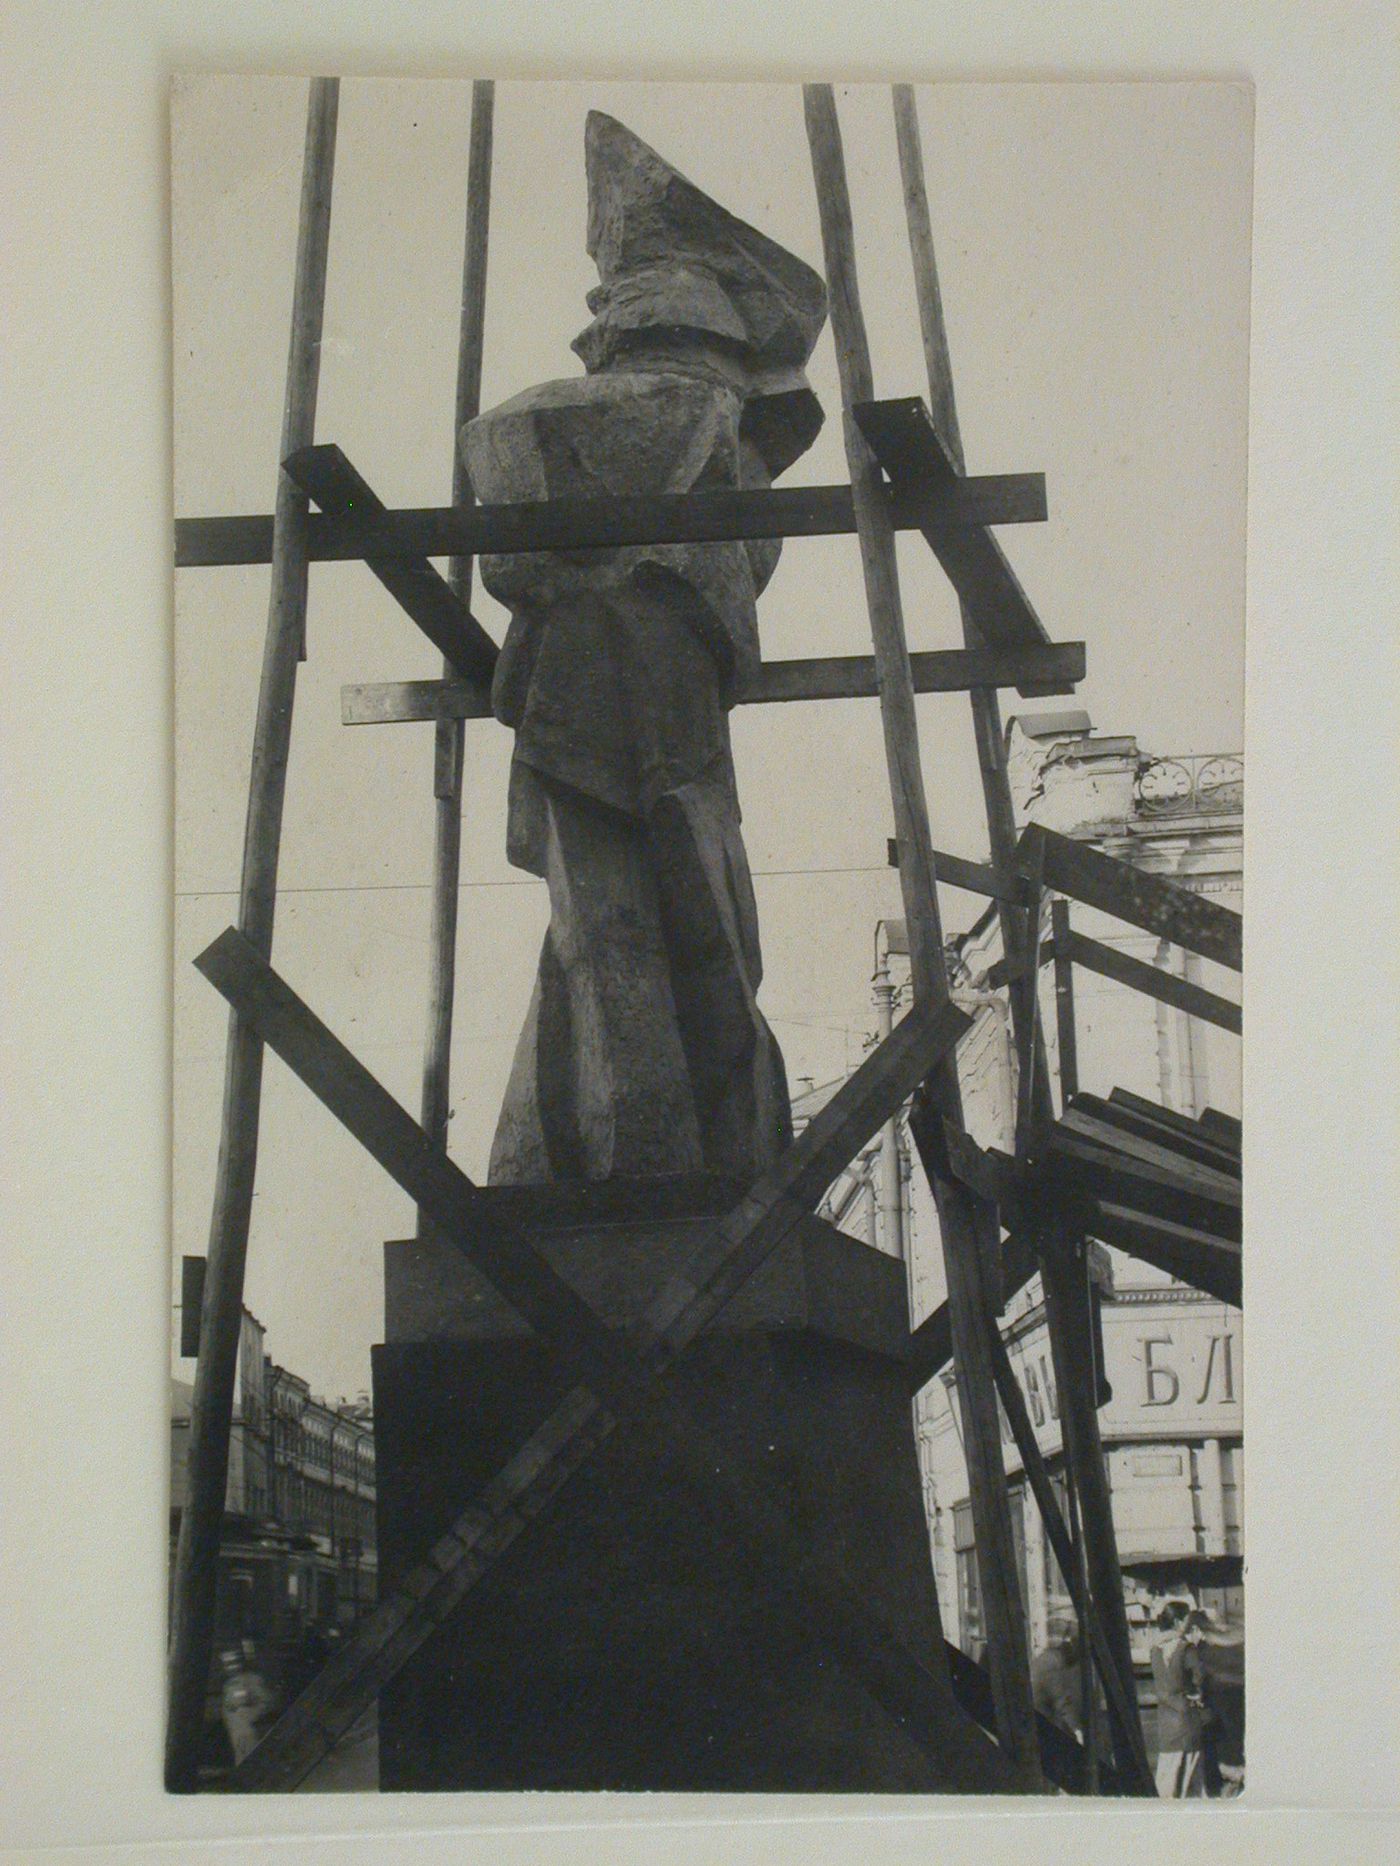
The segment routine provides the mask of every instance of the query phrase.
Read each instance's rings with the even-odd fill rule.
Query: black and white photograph
[[[2,1866],[905,1866],[1389,1862],[1400,1830],[1397,1175],[1396,662],[1400,63],[1381,1],[876,0],[875,6],[321,0],[14,0],[0,12],[0,458],[5,539],[0,1196],[4,1273]]]
[[[221,75],[176,81],[172,121],[176,570],[175,1088],[168,1788],[179,1792],[569,1790],[1236,1798],[1246,1785],[1240,1090],[1245,518],[1253,95],[1247,85],[714,86],[286,80]]]

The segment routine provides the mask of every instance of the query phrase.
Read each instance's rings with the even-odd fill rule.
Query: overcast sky
[[[1053,638],[1087,642],[1089,675],[1079,691],[1096,724],[1160,752],[1238,750],[1241,744],[1251,115],[1248,91],[1225,85],[932,86],[918,94],[929,188],[969,471],[1046,471],[1050,523],[1004,530],[1002,543]],[[431,838],[431,726],[341,727],[341,683],[435,675],[438,657],[361,565],[313,568],[308,657],[299,677],[275,963],[387,1086],[416,1113],[423,1037]],[[444,503],[449,491],[470,85],[348,80],[342,90],[317,438],[337,441],[389,505]],[[182,82],[173,105],[176,514],[270,511],[284,380],[306,92],[302,81],[210,77]],[[799,91],[782,87],[499,86],[483,398],[487,406],[541,379],[580,371],[567,344],[588,319],[582,122],[593,106],[615,114],[730,209],[817,265],[821,249]],[[872,1026],[868,984],[874,921],[900,908],[883,852],[892,827],[875,702],[740,709],[734,748],[763,930],[766,1008],[795,1081],[841,1073]],[[236,914],[236,891],[269,572],[259,567],[178,573],[174,1251],[206,1249],[223,1067],[224,1005],[189,962]],[[274,1058],[268,1064],[247,1295],[275,1357],[333,1396],[368,1385],[368,1347],[382,1335],[381,1243],[412,1231],[410,1204]],[[503,859],[507,732],[488,721],[469,728],[451,1150],[480,1177],[548,913],[543,888]],[[877,394],[919,394],[925,387],[887,89],[839,92]],[[792,540],[759,612],[766,657],[868,652],[869,636],[854,540]],[[925,696],[919,712],[935,840],[965,856],[986,853],[968,710],[963,696]],[[921,539],[904,536],[899,549],[911,648],[957,646],[957,612]],[[826,334],[810,369],[829,424],[787,483],[844,479],[834,356]],[[943,907],[951,931],[970,922],[981,904],[950,892]],[[498,637],[505,619],[478,586],[473,606]]]

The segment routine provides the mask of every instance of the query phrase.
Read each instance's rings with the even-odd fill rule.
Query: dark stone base
[[[623,1424],[380,1697],[381,1786],[386,1789],[991,1791],[1007,1785],[998,1752],[948,1697],[946,1743],[932,1756],[840,1665],[804,1612],[804,1599],[733,1537],[722,1515],[678,1481],[665,1450]],[[737,1475],[778,1499],[799,1535],[817,1539],[943,1682],[947,1683],[905,1378],[895,1354],[905,1334],[903,1268],[813,1219],[667,1375]],[[387,1586],[417,1561],[567,1390],[548,1354],[445,1246],[388,1246],[391,1342],[374,1350],[380,1566]],[[640,1310],[695,1241],[695,1222],[636,1223],[540,1234],[555,1264],[616,1326]]]

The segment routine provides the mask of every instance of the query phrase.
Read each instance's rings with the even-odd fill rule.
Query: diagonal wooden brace
[[[1056,936],[1053,953],[1092,971],[1237,1035],[1242,1033],[1242,1007],[1190,981],[1070,929],[1062,937]]]
[[[1139,1712],[1132,1695],[1131,1680],[1125,1680],[1115,1663],[1097,1607],[1087,1591],[1078,1557],[1063,1518],[996,1319],[988,1316],[987,1323],[993,1373],[999,1395],[1056,1560],[1070,1590],[1083,1637],[1102,1680],[1114,1722],[1114,1753],[1134,1792],[1146,1796],[1156,1794],[1146,1757]]]
[[[1046,888],[1146,930],[1237,972],[1242,970],[1242,916],[1202,896],[1036,823],[1024,830],[1019,843],[1017,865],[1024,877],[1032,877],[1039,870]]]
[[[498,652],[495,642],[427,559],[384,556],[370,552],[364,560],[372,572],[463,678],[484,693],[488,694]],[[326,444],[307,447],[290,455],[283,464],[288,475],[325,512],[369,526],[386,513],[384,505],[337,445]]]
[[[569,1366],[581,1382],[433,1554],[444,1581],[418,1570],[280,1724],[239,1773],[239,1786],[267,1785],[309,1768],[527,1521],[555,1492],[612,1425],[598,1416],[603,1408],[665,1438],[668,1452],[699,1498],[749,1541],[804,1619],[820,1628],[855,1676],[935,1754],[947,1755],[951,1742],[944,1687],[854,1591],[825,1548],[796,1533],[770,1498],[725,1469],[722,1454],[656,1377],[804,1215],[807,1205],[966,1028],[966,1017],[952,1007],[909,1016],[779,1162],[697,1250],[686,1271],[663,1290],[629,1345],[604,1325],[520,1232],[486,1211],[475,1187],[232,928],[195,962],[261,1036],[342,1121]],[[994,1748],[965,1731],[959,1765],[989,1787],[1007,1785]]]
[[[921,398],[859,402],[851,410],[865,440],[887,475],[895,495],[927,500],[920,528],[986,645],[1013,647],[1047,643],[1045,630],[994,538],[983,527],[951,526],[943,516],[938,496],[961,477]]]

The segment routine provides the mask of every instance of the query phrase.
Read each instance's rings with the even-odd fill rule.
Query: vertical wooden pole
[[[262,1044],[235,1014],[229,1024],[221,1134],[190,1421],[187,1492],[177,1546],[168,1670],[166,1786],[182,1793],[194,1790],[211,1656],[219,1550],[226,1491],[233,1390],[240,1337],[244,1275],[258,1145]],[[307,597],[306,497],[280,469],[275,507],[269,612],[253,746],[240,894],[239,929],[265,959],[271,956],[282,821],[297,666],[304,635]],[[310,86],[290,343],[279,460],[314,441],[338,104],[338,80],[316,78]]]
[[[1085,1792],[1093,1796],[1099,1791],[1097,1700],[1090,1636],[1098,1622],[1092,1600],[1078,1488],[1066,1454],[1066,1499],[1074,1574],[1073,1581],[1066,1575],[1066,1585],[1072,1588],[1079,1630],[1080,1717],[1081,1735],[1085,1753]],[[1107,1663],[1117,1671],[1110,1650]]]
[[[1069,956],[1067,945],[1070,930],[1068,901],[1055,899],[1051,907],[1060,1087],[1062,1106],[1078,1093],[1077,1046],[1073,982],[1073,964]]]
[[[1081,1671],[1086,1693],[1081,1705],[1083,1729],[1092,1734],[1099,1704],[1092,1677],[1096,1665],[1103,1680],[1110,1708],[1122,1723],[1136,1725],[1138,1718],[1136,1699],[1123,1688],[1105,1633],[1089,1595],[1076,1495],[1072,1485],[1067,1484],[1065,1510],[1061,1512],[996,1320],[989,1317],[988,1328],[994,1375],[1012,1436],[1020,1452],[1026,1478],[1040,1510],[1048,1544],[1063,1575],[1086,1639],[1081,1651]],[[1089,1793],[1097,1792],[1097,1751],[1091,1750],[1086,1771]],[[1144,1768],[1136,1774],[1124,1773],[1150,1791],[1151,1779]]]
[[[434,1143],[446,1147],[450,1107],[450,1054],[455,988],[455,966],[460,874],[462,792],[465,720],[438,721],[434,749],[435,839],[430,925],[429,998],[421,1103],[422,1126]],[[473,494],[458,442],[462,426],[479,412],[482,367],[492,162],[494,83],[480,80],[474,84],[469,147],[467,208],[457,380],[453,430],[453,503],[472,503]],[[464,604],[469,604],[473,565],[471,557],[454,557],[449,564],[448,583]],[[417,1220],[420,1236],[430,1226],[421,1209]],[[456,669],[444,662],[444,678],[456,678]]]
[[[1135,1701],[1135,1684],[1111,1498],[1097,1412],[1097,1375],[1094,1361],[1088,1275],[1088,1245],[1080,1229],[1060,1224],[1049,1227],[1039,1246],[1041,1273],[1059,1401],[1066,1467],[1077,1497],[1088,1590],[1129,1701]],[[1123,1730],[1114,1722],[1114,1751],[1124,1769],[1140,1775],[1147,1772],[1146,1750],[1140,1723]]]
[[[925,1006],[946,1000],[948,988],[912,686],[891,526],[874,461],[850,413],[853,404],[873,397],[872,373],[857,283],[851,213],[839,127],[831,86],[808,85],[803,96],[821,220],[832,324],[842,388],[844,433],[873,639],[915,996]],[[944,1244],[949,1310],[964,1428],[975,1534],[989,1641],[989,1661],[1000,1741],[1028,1784],[1040,1779],[1024,1615],[1018,1580],[999,1421],[984,1317],[1000,1308],[989,1289],[975,1201],[947,1169],[941,1122],[963,1120],[956,1065],[950,1056],[935,1072],[916,1099],[911,1125],[937,1201]]]
[[[1036,851],[1027,880],[1029,905],[1024,911],[1006,907],[1006,917],[1020,925],[1022,932],[1021,973],[1011,981],[1012,1021],[1018,1061],[1015,1151],[1019,1161],[1034,1157],[1042,1129],[1049,1117],[1049,1098],[1043,1091],[1047,1081],[1039,1008],[1040,929],[1042,921],[1043,879],[1040,853]]]
[[[893,86],[895,127],[933,419],[959,470],[965,467],[934,251],[915,96],[911,86]],[[1134,1689],[1121,1579],[1092,1380],[1084,1395],[1075,1396],[1075,1431],[1065,1430],[1066,1482],[1076,1490],[1080,1520],[1078,1535],[1084,1545],[1094,1596],[1127,1692]],[[993,867],[1012,873],[1017,837],[998,696],[995,688],[978,688],[970,693]],[[1058,1254],[1053,1244],[1041,1257],[1048,1327],[1061,1393],[1062,1416],[1069,1404],[1061,1371],[1091,1357],[1074,1353],[1077,1318],[1056,1273]],[[1032,1059],[1033,1079],[1030,1108],[1036,1121],[1054,1118],[1043,1042],[1034,1028],[1025,1032],[1029,1002],[1013,982],[1010,1001],[1021,1054]],[[1012,974],[1035,958],[1030,915],[1003,901],[998,904],[1004,954]],[[1118,1759],[1126,1769],[1145,1763],[1140,1726],[1114,1739],[1125,1746]],[[982,645],[974,620],[963,607],[964,640],[969,647]],[[1088,1628],[1081,1625],[1081,1646],[1087,1642]],[[1088,1349],[1087,1317],[1083,1345]]]

